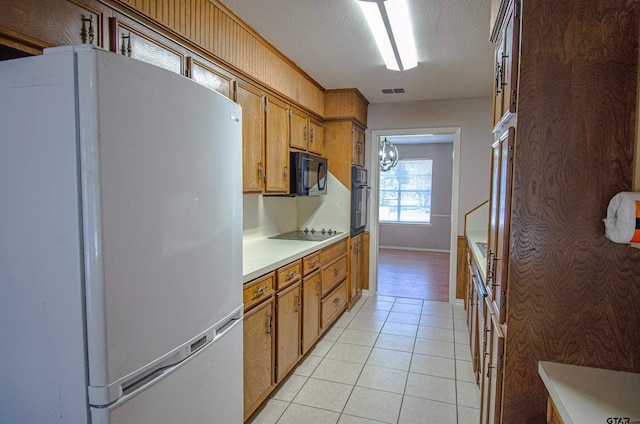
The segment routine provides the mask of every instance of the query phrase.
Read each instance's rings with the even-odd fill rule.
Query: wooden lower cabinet
[[[351,238],[350,251],[349,292],[349,298],[348,309],[351,309],[352,305],[360,298],[362,294],[364,274],[364,262],[363,241],[364,237],[363,233]]]
[[[264,301],[245,313],[244,318],[243,345],[244,353],[244,416],[245,420],[253,413],[274,387],[274,332],[274,302],[273,297],[269,296]]]
[[[560,416],[560,415],[551,397],[548,397],[547,408],[547,421],[546,419],[547,424],[564,424],[564,422]]]
[[[319,271],[316,271],[310,275],[303,278],[302,287],[302,355],[306,354],[318,339],[320,334],[320,307],[321,275]]]
[[[335,243],[244,284],[245,319],[244,326],[244,387],[245,421],[251,417],[267,397],[286,377],[308,351],[312,348],[324,331],[330,327],[345,309],[348,301],[347,272],[347,238]]]
[[[276,371],[275,369],[276,382],[280,382],[294,366],[300,357],[301,325],[301,283],[299,281],[276,293]]]
[[[483,355],[483,363],[481,383],[481,406],[480,413],[481,417],[480,424],[497,424],[501,423],[501,411],[502,391],[504,360],[504,336],[501,325],[499,322],[499,317],[491,305],[488,297],[485,303],[487,311],[487,318],[485,324],[486,343]]]
[[[321,312],[321,326],[323,330],[326,330],[345,309],[348,300],[348,296],[346,280],[341,283],[335,289],[322,299]]]

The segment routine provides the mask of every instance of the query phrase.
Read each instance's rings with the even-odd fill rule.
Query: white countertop
[[[473,231],[467,230],[466,236],[471,252],[474,257],[476,263],[485,279],[486,284],[486,258],[482,256],[481,252],[479,248],[476,243],[479,242],[487,243],[487,236],[486,232],[480,231]]]
[[[640,421],[640,374],[549,362],[539,361],[538,371],[559,413],[565,424],[597,424],[616,423],[633,424]],[[623,418],[625,419],[616,421],[612,418]]]
[[[293,240],[271,239],[266,238],[243,242],[243,283],[246,283],[254,279],[270,272],[280,267],[348,237],[349,232],[344,232],[321,242],[315,241],[305,241]]]

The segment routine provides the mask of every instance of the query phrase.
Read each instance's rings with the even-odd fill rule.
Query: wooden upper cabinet
[[[315,154],[322,155],[324,142],[324,132],[321,122],[309,116],[305,113],[292,107],[290,114],[290,124],[291,134],[289,146],[294,149],[308,151]]]
[[[308,150],[312,153],[323,155],[324,151],[324,128],[321,122],[310,117],[309,122],[310,132]]]
[[[500,30],[497,35],[497,42],[495,50],[494,87],[493,124],[494,127],[511,114],[515,113],[517,108],[517,85],[518,73],[519,39],[520,35],[519,26],[519,13],[520,4],[519,0],[510,0],[506,7],[506,14]]]
[[[291,134],[289,146],[292,148],[302,150],[308,150],[310,134],[308,115],[294,108],[290,109],[290,122]]]
[[[268,98],[266,104],[266,150],[265,154],[266,166],[266,172],[265,193],[289,193],[289,156],[288,152],[289,144],[289,109],[285,103],[274,98]]]
[[[136,24],[124,22],[116,17],[109,18],[110,50],[119,54],[143,61],[179,74],[183,74],[184,55],[179,51],[177,46],[173,47],[169,41],[164,42],[160,41],[161,37],[159,34],[151,32]]]
[[[363,166],[364,168],[365,160],[365,130],[358,125],[354,123],[352,129],[353,142],[352,143],[352,162],[354,165]]]
[[[2,35],[2,43],[22,51],[33,54],[40,54],[45,47],[64,45],[93,44],[104,48],[105,20],[105,15],[109,11],[103,4],[93,0],[50,0],[46,1],[32,0],[2,0],[0,7],[0,28]],[[20,19],[15,18],[20,15]]]
[[[228,75],[214,65],[212,64],[205,64],[191,57],[187,57],[186,60],[187,68],[186,75],[190,78],[202,85],[222,94],[228,98],[233,98],[232,76]]]
[[[265,167],[265,155],[264,151],[265,133],[265,97],[263,92],[249,84],[242,81],[235,81],[235,98],[237,102],[242,108],[242,140],[243,162],[243,191],[248,192],[261,193],[264,189]]]
[[[506,298],[508,287],[508,273],[509,263],[511,219],[511,191],[513,176],[513,157],[515,138],[515,130],[512,126],[494,143],[492,158],[492,182],[490,190],[490,218],[488,242],[489,250],[487,259],[488,263],[488,274],[487,283],[500,323],[504,323],[506,315]]]

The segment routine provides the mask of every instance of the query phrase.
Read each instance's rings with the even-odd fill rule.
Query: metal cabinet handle
[[[337,266],[334,270],[334,274],[338,274],[340,272],[340,268],[338,267]]]
[[[131,57],[132,52],[131,39],[130,33],[126,35],[122,34],[121,33],[121,38],[122,40],[120,53],[123,55],[128,55],[126,56]],[[125,43],[125,39],[127,40],[126,45]]]
[[[316,265],[317,263],[318,265],[318,260],[315,260],[311,261],[309,265],[312,266]]]
[[[341,298],[337,297],[339,298],[334,299],[333,303],[337,304],[338,303],[340,302]]]
[[[258,162],[258,177],[259,181],[262,181],[263,177],[263,167],[262,162]]]
[[[288,170],[288,169],[285,165],[284,170],[284,180],[287,181],[288,181],[288,175],[289,177]]]
[[[258,288],[254,291],[254,295],[259,296],[263,294],[264,294],[265,290],[268,289],[268,286],[265,285]]]
[[[273,315],[270,313],[268,316],[269,319],[268,324],[268,329],[267,334],[272,334],[273,332]]]
[[[89,44],[93,44],[95,37],[95,31],[93,25],[93,15],[90,14],[87,19],[83,13],[81,20],[82,22],[81,35],[83,43],[87,43],[87,39]],[[88,30],[86,26],[86,22],[89,22]]]
[[[300,308],[301,304],[300,296],[298,296],[300,295],[296,296],[296,312],[300,312]]]
[[[306,143],[307,139],[307,126],[305,126],[304,129],[304,140]]]
[[[295,270],[290,272],[286,275],[286,279],[290,279],[292,277],[296,274],[296,271]]]
[[[321,285],[320,281],[317,281],[317,294],[319,295],[321,292]]]

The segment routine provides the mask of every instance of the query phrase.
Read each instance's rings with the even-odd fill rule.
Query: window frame
[[[414,225],[431,226],[433,221],[433,215],[431,202],[433,197],[433,158],[406,158],[400,159],[397,166],[392,169],[397,169],[401,162],[414,162],[421,161],[430,162],[430,170],[425,173],[416,174],[420,176],[430,176],[429,189],[420,189],[416,188],[403,190],[401,182],[396,178],[397,184],[397,189],[387,189],[383,188],[383,178],[386,173],[380,172],[379,196],[378,203],[378,207],[379,223],[387,225]],[[407,220],[405,221],[401,220],[401,216],[403,209],[401,202],[403,193],[414,193],[418,196],[422,193],[428,193],[428,200],[429,208],[428,221]],[[387,220],[382,218],[383,215],[389,215],[381,213],[381,207],[383,207],[383,192],[393,192],[397,193],[395,199],[397,199],[396,214],[397,220]],[[407,207],[406,204],[404,210],[406,211]],[[394,206],[385,206],[389,208]],[[417,206],[421,208],[425,206]]]

